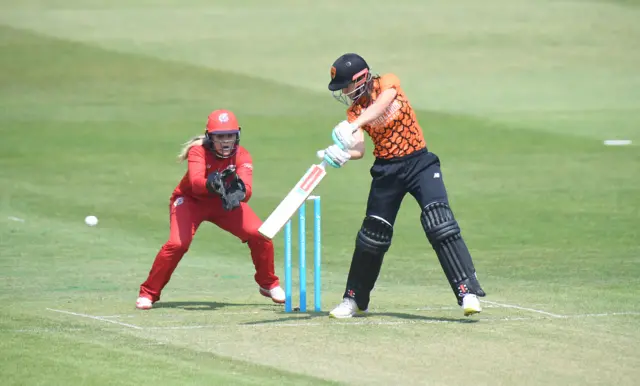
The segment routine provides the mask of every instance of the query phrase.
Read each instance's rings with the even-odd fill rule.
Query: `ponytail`
[[[199,146],[203,145],[205,137],[204,135],[199,135],[197,136],[190,139],[190,140],[183,144],[183,147],[178,156],[178,162],[181,162],[187,159],[189,150],[194,146]]]

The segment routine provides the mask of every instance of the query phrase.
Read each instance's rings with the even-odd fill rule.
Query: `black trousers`
[[[390,160],[376,159],[370,171],[372,181],[367,204],[366,215],[381,217],[393,225],[402,202],[408,192],[415,198],[421,209],[431,202],[438,201],[448,203],[448,198],[440,167],[440,160],[435,154],[423,149],[404,157]]]
[[[356,246],[351,263],[344,296],[354,299],[359,309],[364,310],[368,308],[371,292],[379,275],[385,253],[390,244],[391,233],[387,228],[367,222],[370,217],[381,218],[393,226],[402,201],[407,193],[411,194],[420,206],[420,213],[427,205],[439,202],[449,205],[448,198],[441,171],[439,157],[425,149],[404,157],[390,160],[377,159],[371,169],[372,182],[367,205],[365,220],[356,240]],[[477,281],[473,262],[462,236],[458,235],[452,239],[429,241],[434,249],[460,306],[464,294],[470,293],[485,297],[484,292]],[[444,209],[436,204],[429,209],[432,216],[439,212],[438,216],[452,216],[448,208]],[[381,238],[372,242],[368,237],[376,237],[377,233]],[[389,241],[385,245],[380,244],[385,238]]]

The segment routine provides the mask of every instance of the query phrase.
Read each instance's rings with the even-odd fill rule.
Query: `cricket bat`
[[[326,175],[326,164],[324,161],[319,164],[315,164],[310,167],[304,175],[265,221],[257,231],[268,239],[273,239],[311,194]]]

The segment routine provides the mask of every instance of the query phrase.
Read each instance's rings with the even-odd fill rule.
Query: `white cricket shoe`
[[[357,305],[354,299],[350,298],[344,298],[343,301],[330,312],[329,317],[338,319],[355,317],[360,316],[365,316],[368,310],[360,310]]]
[[[274,303],[282,304],[285,303],[285,293],[283,289],[279,286],[277,286],[269,290],[261,287],[259,289],[260,294],[266,297],[271,298]]]
[[[468,294],[463,297],[462,302],[462,306],[465,316],[470,316],[474,314],[480,313],[482,311],[478,297],[474,294]]]
[[[152,300],[146,297],[139,297],[136,302],[136,308],[139,309],[144,310],[148,310],[152,308],[153,304]]]

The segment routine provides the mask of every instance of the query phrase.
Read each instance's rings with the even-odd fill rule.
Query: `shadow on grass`
[[[286,322],[291,322],[310,321],[320,317],[324,317],[328,318],[329,312],[304,312],[306,313],[297,312],[287,313],[283,311],[278,314],[283,316],[279,318],[241,323],[243,325],[259,325]]]
[[[158,302],[156,305],[155,303],[153,309],[168,308],[177,308],[189,311],[208,311],[231,307],[238,307],[257,306],[264,307],[266,304],[258,304],[236,303],[215,302],[197,301],[183,301],[179,302]]]
[[[462,318],[437,317],[403,313],[383,312],[372,314],[375,315],[386,316],[395,318],[400,319],[408,320],[429,322],[458,323],[475,323],[479,321],[478,319]]]
[[[348,323],[352,320],[354,323],[361,322],[364,324],[384,324],[387,322],[393,323],[393,321],[388,319],[383,321],[379,320],[379,317],[384,317],[396,319],[401,319],[417,323],[455,323],[462,324],[475,323],[479,321],[478,319],[438,317],[401,313],[385,312],[375,313],[371,313],[366,316],[346,319],[342,320],[336,319],[332,319],[326,323],[330,325],[332,321],[340,321]],[[282,317],[278,318],[242,323],[243,325],[285,324],[288,322],[308,322],[318,318],[328,318],[329,312],[287,313],[282,312]]]

